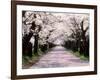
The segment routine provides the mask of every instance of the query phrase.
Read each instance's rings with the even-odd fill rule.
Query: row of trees
[[[68,37],[71,38],[70,40],[69,38],[68,42],[67,40],[65,44],[66,47],[71,49],[75,51],[79,51],[81,55],[82,54],[85,56],[89,56],[89,18],[87,17],[82,18],[84,19],[79,19],[76,17],[72,17],[71,19],[70,17],[71,23],[72,29],[71,27],[72,34]]]
[[[54,21],[55,23],[56,21],[55,17],[51,14],[49,14],[49,17],[47,13],[43,12],[31,12],[23,11],[22,18],[23,16],[23,22],[22,20],[23,26],[23,40],[22,38],[23,42],[22,40],[23,44],[23,55],[27,55],[31,57],[32,57],[32,49],[33,47],[33,51],[34,55],[38,55],[38,50],[44,51],[53,46],[55,45],[53,44],[49,41],[48,42],[49,37],[55,29],[52,25],[53,25]],[[34,41],[30,42],[30,41],[33,37]],[[50,19],[53,18],[53,20]]]
[[[89,56],[89,28],[89,16],[86,14],[81,14],[83,15],[77,14],[62,13],[58,13],[42,12],[35,12],[23,11],[22,14],[23,19],[22,22],[23,25],[22,26],[23,34],[22,32],[23,38],[22,40],[23,44],[23,55],[27,55],[31,57],[32,57],[32,52],[36,55],[38,55],[38,50],[44,51],[47,50],[52,47],[56,45],[58,41],[60,41],[60,45],[64,45],[67,48],[71,49],[75,51],[78,51],[83,54],[87,56],[88,54]]]

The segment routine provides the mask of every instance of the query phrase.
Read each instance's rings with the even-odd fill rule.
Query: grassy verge
[[[41,51],[39,49],[38,54],[39,55],[34,55],[34,53],[32,53],[32,57],[27,56],[23,56],[22,59],[22,67],[23,69],[27,69],[36,63],[36,62],[41,58],[39,57],[43,55]]]
[[[73,52],[75,56],[79,57],[81,60],[89,60],[89,57],[84,56],[84,55],[79,53],[79,51],[75,51],[77,52]]]

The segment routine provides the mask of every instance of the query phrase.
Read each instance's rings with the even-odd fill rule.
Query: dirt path
[[[74,55],[73,55],[71,51],[65,49],[65,48],[61,46],[57,46],[53,48],[49,51],[49,52],[42,56],[38,62],[29,68],[44,68],[59,67],[66,67],[81,66],[85,66],[89,65],[89,62],[87,61],[80,60],[80,58],[79,58]]]

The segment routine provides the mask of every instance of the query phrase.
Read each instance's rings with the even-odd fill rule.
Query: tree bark
[[[35,41],[34,42],[34,54],[37,55],[38,55],[38,34],[34,36]]]
[[[22,44],[22,49],[23,55],[27,56],[32,57],[32,44],[29,42],[31,38],[33,35],[33,33],[29,32],[31,33],[27,34],[23,37]]]

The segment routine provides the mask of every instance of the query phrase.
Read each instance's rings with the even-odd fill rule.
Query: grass
[[[41,50],[38,50],[38,55],[34,55],[34,51],[32,54],[32,57],[27,56],[23,56],[22,59],[22,67],[23,69],[27,69],[36,63],[36,62],[41,58],[39,57],[43,55]]]
[[[83,53],[81,54],[80,55],[79,51],[75,51],[77,52],[73,52],[75,56],[79,57],[81,60],[89,60],[89,57],[84,56]]]
[[[23,56],[22,63],[22,68],[25,69],[29,68],[31,66],[36,63],[39,59],[39,57],[37,56],[32,56],[32,58],[31,58],[27,56]]]

